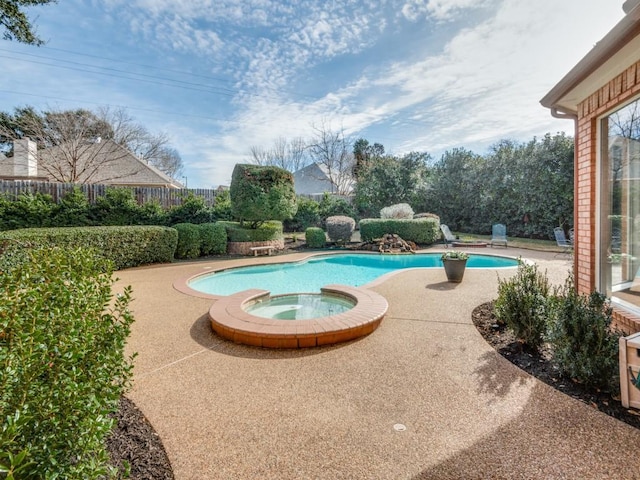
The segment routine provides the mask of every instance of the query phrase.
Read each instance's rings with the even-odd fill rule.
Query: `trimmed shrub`
[[[413,218],[416,219],[424,218],[428,218],[435,219],[440,225],[440,218],[437,214],[429,213],[416,213],[418,214],[414,214]]]
[[[291,218],[295,215],[297,207],[292,174],[286,170],[277,167],[246,164],[237,164],[233,170],[230,188],[230,195],[233,215],[240,220],[241,225],[244,221],[251,222],[251,228],[255,228],[267,220],[283,220]]]
[[[201,248],[201,233],[200,229],[197,225],[189,223],[179,223],[172,226],[178,233],[178,239],[175,256],[180,259],[192,259],[200,256]]]
[[[324,231],[320,228],[316,227],[310,227],[305,230],[305,237],[306,245],[310,248],[324,248],[326,245],[326,235]]]
[[[119,227],[74,227],[52,228],[24,229],[4,232],[0,233],[0,244],[6,243],[8,250],[23,248],[52,247],[58,246],[64,248],[95,248],[99,255],[113,262],[114,266],[117,270],[146,264],[172,262],[178,239],[177,231],[171,228],[155,226],[121,226]]]
[[[536,350],[542,343],[546,330],[546,321],[550,308],[549,296],[550,287],[547,275],[539,272],[536,264],[527,264],[521,261],[516,274],[513,278],[506,280],[499,279],[498,297],[495,303],[495,313],[498,320],[507,326],[524,346]]]
[[[227,250],[227,234],[224,225],[217,223],[205,223],[199,225],[201,245],[201,255],[205,256],[217,254],[224,254]]]
[[[420,219],[364,219],[360,221],[360,233],[363,241],[372,241],[380,238],[385,234],[396,234],[406,241],[411,241],[417,244],[428,245],[433,243],[440,238],[439,224],[434,219],[428,218]]]
[[[304,197],[298,197],[297,202],[298,208],[296,213],[292,219],[286,220],[283,223],[285,232],[300,232],[304,231],[309,227],[315,227],[321,225],[321,220],[319,211],[319,203],[311,199]]]
[[[380,211],[380,219],[414,219],[414,212],[410,205],[406,203],[399,203],[391,206],[382,208]]]
[[[278,221],[269,221],[263,223],[254,229],[242,227],[238,222],[217,222],[223,225],[226,229],[228,241],[233,242],[259,242],[283,239],[283,231],[282,222]]]
[[[564,294],[556,299],[549,327],[548,339],[551,344],[553,353],[553,361],[564,375],[585,385],[609,392],[619,391],[618,343],[622,333],[612,330],[612,310],[608,301],[604,295],[594,291],[590,296],[577,294],[571,278],[567,281]]]
[[[327,233],[331,241],[342,244],[349,242],[355,228],[355,219],[345,216],[333,216],[326,219]]]
[[[4,478],[61,478],[73,480],[112,478],[115,473],[109,463],[106,441],[116,421],[111,415],[117,411],[119,400],[129,386],[132,374],[132,359],[125,356],[124,349],[133,319],[128,307],[131,299],[130,286],[115,299],[111,293],[113,282],[110,264],[90,250],[65,247],[45,247],[23,252],[26,261],[14,263],[10,268],[4,268],[0,277],[0,410],[2,414],[0,433],[0,466],[15,470],[15,474]]]

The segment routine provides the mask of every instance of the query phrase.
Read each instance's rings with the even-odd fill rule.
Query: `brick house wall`
[[[596,252],[597,238],[596,225],[597,203],[598,199],[596,189],[598,173],[596,161],[598,152],[598,118],[624,104],[640,93],[640,62],[637,62],[578,104],[578,120],[576,140],[575,199],[575,275],[576,286],[579,292],[587,294],[593,291],[597,286],[596,270]],[[619,327],[627,333],[640,332],[640,317],[623,310],[614,309],[614,318]]]

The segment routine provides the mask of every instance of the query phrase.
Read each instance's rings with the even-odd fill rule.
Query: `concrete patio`
[[[496,296],[498,280],[496,270],[467,270],[462,284],[447,284],[443,269],[416,270],[400,273],[372,288],[389,300],[389,311],[378,329],[367,337],[338,346],[279,351],[240,346],[218,338],[212,332],[206,316],[212,300],[188,296],[173,289],[175,279],[218,267],[220,262],[210,261],[144,267],[118,272],[118,287],[133,285],[135,323],[127,349],[137,353],[133,390],[128,394],[159,433],[178,480],[241,479],[640,479],[640,432],[542,384],[501,357],[482,338],[471,321],[471,310]],[[562,284],[570,266],[566,256],[508,248],[491,252],[534,259],[554,282]],[[258,259],[262,263],[294,260],[303,254]],[[224,260],[225,266],[255,263],[252,259]],[[499,271],[502,277],[515,273],[515,269]]]

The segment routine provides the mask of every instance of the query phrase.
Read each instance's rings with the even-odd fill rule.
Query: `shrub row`
[[[227,233],[225,228],[220,221],[219,223],[206,223],[202,224],[180,223],[173,226],[178,233],[178,238],[176,250],[176,258],[189,259],[216,254],[222,254],[226,253],[227,247]]]
[[[119,227],[84,227],[40,228],[24,229],[0,232],[0,244],[6,244],[5,249],[13,250],[23,248],[53,247],[57,246],[65,248],[93,248],[103,257],[113,262],[114,268],[117,270],[146,264],[172,262],[178,239],[178,232],[172,228],[156,226],[121,226]]]
[[[440,236],[439,223],[433,218],[420,218],[418,219],[364,219],[360,221],[360,233],[363,241],[371,241],[380,238],[387,233],[399,235],[402,239],[425,245],[434,243]]]
[[[132,295],[129,287],[115,299],[110,292],[113,283],[110,262],[85,249],[47,246],[23,251],[25,261],[6,261],[10,257],[0,256],[0,398],[1,426],[0,433],[0,471],[13,472],[1,478],[55,478],[75,480],[110,478],[115,475],[111,468],[105,442],[115,422],[111,414],[117,411],[119,399],[128,387],[132,373],[131,358],[125,358],[124,349],[133,319],[128,307]]]
[[[546,275],[538,272],[537,266],[520,263],[516,276],[507,280],[500,280],[495,309],[497,320],[511,329],[522,344],[527,348],[536,349],[546,341],[551,348],[553,361],[561,373],[588,386],[607,391],[616,391],[619,387],[618,344],[621,333],[612,328],[612,310],[605,296],[595,291],[589,296],[577,294],[571,276],[567,281],[563,289],[556,289],[552,292]]]
[[[359,218],[355,209],[349,202],[341,198],[334,198],[326,192],[320,202],[304,197],[297,197],[298,210],[292,219],[284,221],[284,227],[286,232],[301,232],[310,227],[326,227],[326,218],[333,216],[347,216],[355,219]]]

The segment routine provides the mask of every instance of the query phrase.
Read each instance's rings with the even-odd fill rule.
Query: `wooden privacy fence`
[[[0,180],[0,194],[15,198],[22,194],[34,194],[38,193],[50,195],[56,203],[69,191],[78,186],[87,197],[90,203],[95,203],[97,197],[104,196],[108,188],[126,188],[131,189],[137,202],[141,205],[153,201],[158,201],[161,206],[167,208],[181,204],[183,198],[190,193],[203,197],[206,204],[210,206],[215,203],[216,190],[210,189],[174,189],[158,187],[125,187],[100,184],[82,184],[24,181]]]

